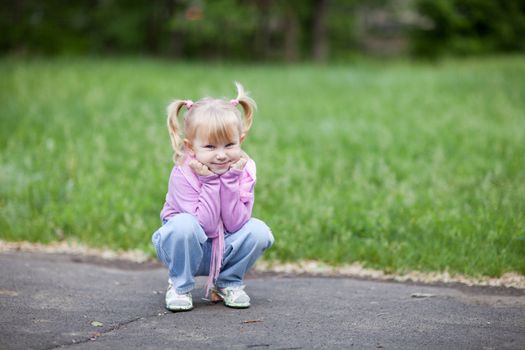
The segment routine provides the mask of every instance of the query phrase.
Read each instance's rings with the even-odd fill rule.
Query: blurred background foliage
[[[74,239],[90,245],[118,249],[138,248],[155,255],[150,238],[157,225],[172,163],[163,110],[170,99],[233,95],[232,80],[242,81],[261,107],[245,149],[258,163],[257,205],[253,214],[269,224],[277,238],[275,246],[265,256],[271,260],[290,261],[315,258],[332,264],[356,262],[388,271],[443,271],[497,276],[512,270],[525,275],[525,128],[525,0],[127,0],[0,0],[0,239],[45,242]],[[429,63],[411,58],[439,58]],[[385,64],[383,57],[396,58]]]
[[[76,1],[56,0],[0,0],[0,55],[53,55],[74,54],[78,55],[139,54],[182,59],[198,58],[208,60],[234,59],[244,61],[331,61],[344,60],[355,55],[438,57],[444,55],[473,55],[525,51],[525,0],[494,1],[490,0],[212,0],[80,0]]]

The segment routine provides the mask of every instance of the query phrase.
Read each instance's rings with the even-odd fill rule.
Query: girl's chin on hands
[[[245,158],[241,158],[237,161],[232,163],[217,165],[211,164],[208,166],[202,163],[195,159],[190,161],[189,165],[194,172],[198,175],[203,176],[209,176],[215,174],[220,176],[227,172],[231,169],[242,171],[247,163],[248,160]]]

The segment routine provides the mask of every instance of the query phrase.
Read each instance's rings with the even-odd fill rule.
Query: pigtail
[[[250,97],[248,95],[241,84],[235,81],[235,83],[237,90],[237,98],[235,99],[241,106],[244,112],[243,134],[246,135],[250,129],[252,125],[253,121],[253,114],[257,107],[255,101]]]
[[[167,125],[171,141],[172,147],[174,152],[173,156],[173,160],[176,164],[177,161],[183,157],[183,141],[180,135],[178,121],[178,115],[182,107],[186,105],[186,101],[182,100],[176,100],[171,102],[167,108]]]

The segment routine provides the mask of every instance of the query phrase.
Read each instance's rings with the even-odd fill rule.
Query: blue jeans
[[[165,264],[169,271],[169,277],[179,295],[193,290],[195,284],[194,276],[204,276],[209,274],[209,269],[211,253],[211,241],[206,235],[196,218],[190,214],[182,213],[174,216],[164,223],[162,227],[153,234],[152,241],[160,260]],[[225,233],[225,250],[220,274],[216,282],[217,287],[222,288],[242,285],[244,276],[249,269],[262,254],[267,249],[273,244],[274,238],[268,226],[260,220],[252,218],[237,232]]]

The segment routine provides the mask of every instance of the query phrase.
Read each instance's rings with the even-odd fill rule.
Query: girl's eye
[[[203,147],[205,147],[205,148],[209,149],[213,149],[216,147],[212,145],[207,145]]]
[[[225,146],[228,148],[230,148],[234,146],[236,144],[234,143],[230,143]]]

